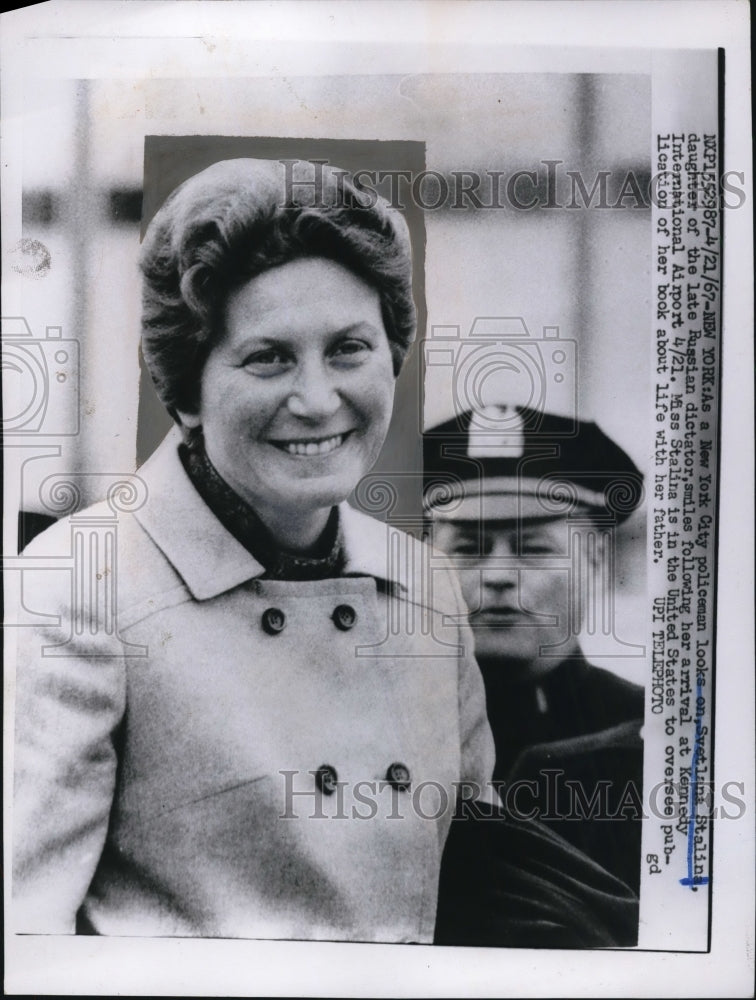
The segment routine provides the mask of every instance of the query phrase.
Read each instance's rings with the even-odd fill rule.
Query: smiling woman
[[[118,548],[91,570],[114,578],[120,651],[113,652],[112,631],[99,620],[111,607],[78,607],[80,589],[70,598],[68,574],[43,573],[38,588],[56,625],[23,631],[18,672],[14,892],[18,929],[34,932],[433,941],[441,858],[460,790],[485,798],[493,767],[493,744],[459,587],[447,563],[421,543],[350,508],[345,500],[376,460],[391,418],[395,380],[414,335],[410,243],[404,219],[384,201],[359,190],[344,171],[312,164],[234,159],[213,165],[178,187],[155,217],[143,242],[143,353],[157,390],[177,426],[139,472],[148,492],[144,506],[118,519]],[[26,554],[68,552],[71,521],[57,524],[37,538]],[[103,504],[85,513],[90,520],[109,512]]]
[[[254,510],[267,545],[303,555],[321,540],[333,506],[345,499],[374,464],[387,433],[393,403],[394,383],[415,334],[410,241],[404,217],[384,200],[355,188],[345,171],[319,164],[242,159],[219,162],[184,183],[168,198],[148,229],[141,258],[144,276],[143,353],[160,398],[184,432],[183,462],[200,493],[207,478],[198,467],[209,462],[229,487]]]
[[[390,348],[382,320],[379,293],[338,263],[318,257],[295,260],[253,278],[230,296],[225,312],[223,336],[208,357],[202,375],[198,411],[179,413],[184,426],[202,431],[208,456],[228,484],[251,506],[286,549],[306,550],[316,542],[326,525],[331,508],[343,500],[375,462],[387,432],[393,403],[394,378]]]

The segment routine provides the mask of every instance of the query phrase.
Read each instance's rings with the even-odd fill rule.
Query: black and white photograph
[[[750,995],[754,945],[752,495],[752,240],[748,9],[742,2],[616,3],[292,2],[182,3],[55,0],[3,15],[3,426],[4,460],[6,991],[18,994],[500,996]]]

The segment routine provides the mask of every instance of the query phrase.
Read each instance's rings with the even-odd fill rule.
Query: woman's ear
[[[183,426],[190,429],[195,430],[201,426],[200,414],[177,409],[175,412]]]

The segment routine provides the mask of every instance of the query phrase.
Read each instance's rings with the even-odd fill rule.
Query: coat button
[[[394,762],[388,768],[386,774],[386,779],[392,787],[400,791],[405,791],[409,789],[411,782],[410,772],[406,765],[400,762]]]
[[[336,791],[337,787],[338,777],[336,769],[330,765],[324,764],[319,767],[315,774],[316,785],[321,792],[326,795],[331,795]]]
[[[263,630],[270,635],[276,635],[282,632],[285,628],[286,620],[284,612],[277,608],[268,608],[263,612],[261,622]]]
[[[349,605],[343,604],[336,607],[331,617],[335,625],[339,630],[346,631],[350,630],[356,622],[357,616],[356,611]]]

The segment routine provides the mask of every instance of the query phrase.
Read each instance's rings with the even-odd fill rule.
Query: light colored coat
[[[77,912],[96,933],[428,942],[432,940],[440,860],[460,780],[486,785],[493,770],[493,744],[485,713],[484,692],[458,586],[445,560],[408,536],[341,505],[346,568],[340,579],[308,582],[262,580],[263,569],[217,520],[189,482],[171,435],[140,472],[148,497],[139,510],[118,515],[117,531],[88,545],[80,540],[114,515],[105,503],[58,523],[33,542],[23,555],[48,561],[37,574],[24,573],[25,591],[36,611],[58,616],[60,625],[21,630],[17,679],[14,838],[14,899],[17,930],[73,933]],[[322,793],[315,772],[324,764],[335,769],[339,783],[334,794]],[[396,789],[385,781],[391,764],[407,766],[411,789]],[[272,607],[284,612],[284,628],[270,635],[263,627],[264,612]],[[340,604],[357,613],[352,628],[339,629],[331,616]],[[88,587],[99,599],[82,602]]]

